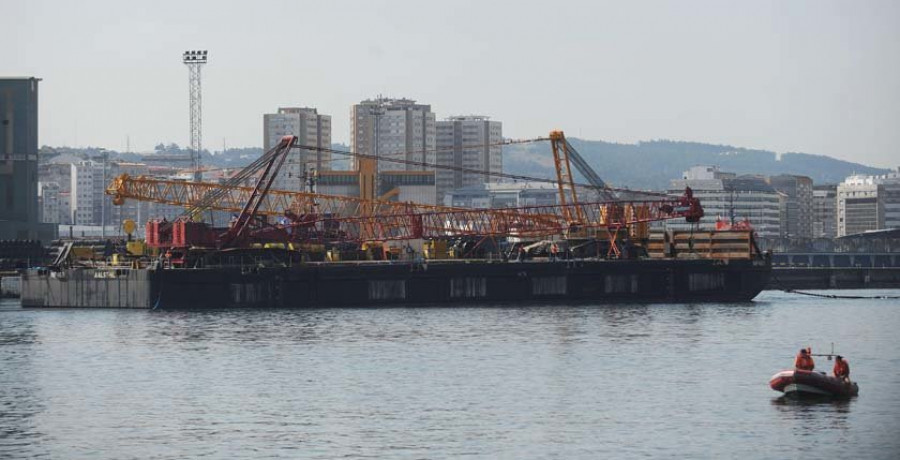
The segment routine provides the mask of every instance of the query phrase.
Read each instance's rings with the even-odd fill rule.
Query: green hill
[[[779,156],[775,152],[701,143],[660,140],[627,144],[592,141],[570,138],[570,142],[604,180],[615,187],[662,190],[668,188],[670,179],[680,178],[685,169],[697,165],[717,165],[724,171],[740,174],[760,174],[765,175],[792,174],[809,176],[816,184],[837,183],[853,173],[872,174],[885,174],[888,170],[840,160],[825,156],[801,153],[786,153]],[[549,143],[511,145],[504,147],[504,169],[506,173],[548,178],[554,177],[552,155]]]
[[[837,183],[852,174],[885,174],[888,170],[840,160],[825,156],[802,153],[787,153],[780,155],[770,151],[749,149],[723,145],[661,140],[624,144],[569,138],[570,142],[604,180],[614,187],[662,190],[667,189],[671,179],[679,178],[687,168],[697,165],[717,165],[724,171],[740,174],[760,174],[765,175],[792,174],[810,176],[816,184]],[[555,178],[551,149],[548,142],[504,146],[504,173],[546,178]],[[203,152],[203,165],[236,168],[247,165],[263,153],[261,147],[231,148],[224,152]],[[57,155],[64,153],[96,158],[101,152],[96,148],[45,147],[41,149],[42,160],[46,161]],[[159,144],[156,149],[157,153],[188,155],[189,151],[174,144]],[[140,161],[140,155],[108,151],[111,160]],[[349,158],[335,154],[332,169],[349,169]],[[348,151],[349,145],[333,144],[334,149]]]

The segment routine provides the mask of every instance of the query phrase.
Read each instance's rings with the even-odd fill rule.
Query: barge
[[[115,205],[134,199],[188,207],[185,214],[171,222],[155,218],[146,223],[146,242],[132,242],[133,220],[122,223],[129,238],[124,248],[77,248],[69,241],[50,267],[26,272],[21,279],[23,307],[103,307],[176,309],[369,307],[403,305],[459,305],[513,303],[736,302],[751,300],[768,284],[772,259],[760,254],[749,227],[710,232],[651,232],[649,224],[678,218],[697,227],[704,211],[689,187],[681,197],[643,191],[644,200],[621,200],[593,171],[558,130],[550,133],[560,204],[494,209],[455,208],[380,199],[374,192],[376,157],[358,156],[359,197],[272,190],[273,181],[291,149],[298,148],[296,136],[287,136],[275,147],[222,184],[178,181],[163,178],[118,176],[106,190]],[[569,158],[603,200],[580,203]],[[235,212],[227,228],[218,228],[200,218],[204,212]],[[422,252],[412,248],[422,243]]]
[[[172,309],[374,307],[405,305],[428,306],[517,303],[550,304],[588,303],[592,304],[678,302],[749,302],[767,286],[772,265],[767,258],[729,260],[699,259],[624,260],[502,261],[480,260],[313,262],[287,266],[243,265],[196,268],[75,268],[31,270],[22,275],[22,305],[27,308],[54,307]]]

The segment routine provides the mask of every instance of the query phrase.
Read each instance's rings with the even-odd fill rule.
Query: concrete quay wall
[[[77,270],[50,271],[44,270],[29,270],[22,275],[21,296],[22,307],[77,308],[101,308],[105,307],[147,309],[153,307],[154,300],[152,296],[156,272],[152,270],[108,269],[81,269]]]
[[[786,289],[900,289],[900,268],[788,268],[774,267],[767,289],[773,290]]]

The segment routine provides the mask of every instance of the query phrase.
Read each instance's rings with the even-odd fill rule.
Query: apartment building
[[[768,183],[777,191],[783,194],[780,229],[782,238],[811,238],[813,234],[813,182],[811,178],[805,176],[791,175],[779,175],[768,178]]]
[[[44,223],[60,223],[64,213],[60,210],[60,185],[56,182],[38,182],[38,197],[39,203],[40,221]]]
[[[837,236],[837,185],[832,184],[814,186],[813,191],[813,220],[812,237],[817,238],[833,238]]]
[[[101,219],[105,217],[104,199],[105,181],[104,163],[86,160],[70,164],[70,203],[72,216],[71,223],[78,225],[101,225]]]
[[[351,108],[351,150],[357,153],[376,156],[379,160],[377,166],[378,171],[396,170],[419,171],[426,171],[434,169],[423,164],[435,164],[436,130],[435,115],[428,104],[419,104],[413,99],[376,98],[362,101]],[[351,169],[358,169],[354,159],[351,163]]]
[[[281,169],[273,185],[274,189],[298,191],[305,188],[305,179],[311,170],[322,171],[331,169],[331,153],[317,149],[329,149],[331,145],[331,116],[318,113],[317,108],[303,107],[287,107],[278,109],[277,113],[271,114],[264,114],[264,150],[267,151],[276,146],[285,135],[294,135],[298,137],[298,146],[314,147],[314,149],[295,148],[289,152]]]
[[[471,187],[490,182],[499,182],[499,177],[479,173],[474,171],[483,171],[491,173],[502,173],[502,158],[502,122],[494,121],[485,116],[455,116],[436,122],[436,163],[444,168],[436,168],[436,183],[439,202],[443,201],[447,192],[464,187]]]

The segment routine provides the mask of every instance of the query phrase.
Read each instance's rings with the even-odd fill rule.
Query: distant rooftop
[[[490,119],[490,116],[478,115],[459,115],[455,116],[448,116],[445,121],[486,121]]]
[[[281,114],[296,113],[300,113],[317,114],[317,109],[310,107],[278,107],[278,113]]]
[[[756,176],[737,176],[739,177],[728,179],[724,179],[723,183],[725,190],[732,191],[747,191],[770,192],[777,192],[764,178]]]
[[[872,175],[856,174],[849,176],[844,180],[843,184],[848,185],[876,185],[886,183],[897,183],[900,179],[900,167],[897,171],[892,171],[886,174],[880,175]]]
[[[838,237],[838,239],[845,240],[873,239],[880,238],[900,238],[900,228],[890,228],[886,229],[870,230],[864,232]]]
[[[532,190],[557,190],[556,184],[545,182],[492,182],[490,183],[485,183],[464,187],[454,190],[454,192],[472,192],[495,191],[493,192]]]
[[[388,98],[379,96],[374,99],[367,99],[362,101],[356,105],[375,106],[379,106],[387,108],[423,107],[430,110],[430,105],[426,104],[417,104],[416,100],[405,98]]]

